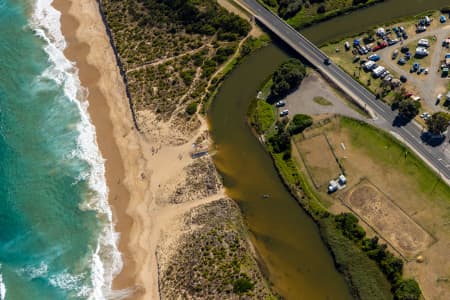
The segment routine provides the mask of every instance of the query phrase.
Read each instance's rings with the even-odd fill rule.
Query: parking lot
[[[374,93],[389,103],[393,100],[395,94],[400,92],[417,101],[421,101],[423,112],[434,112],[440,110],[448,110],[443,106],[450,83],[447,79],[448,67],[445,60],[446,54],[450,52],[450,23],[444,15],[436,14],[416,20],[388,26],[381,26],[360,36],[344,40],[338,43],[323,47],[324,52],[328,54],[333,62],[339,65],[370,89]],[[442,101],[436,101],[439,94],[444,95]],[[450,54],[447,60],[450,65]]]

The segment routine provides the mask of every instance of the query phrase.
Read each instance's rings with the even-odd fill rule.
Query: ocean
[[[53,299],[104,299],[110,297],[112,277],[121,269],[121,258],[116,246],[118,236],[113,230],[111,211],[107,201],[108,191],[105,178],[104,161],[97,146],[95,131],[87,111],[86,91],[81,87],[75,65],[63,56],[66,43],[60,29],[60,14],[51,7],[51,0],[0,0],[0,300]]]

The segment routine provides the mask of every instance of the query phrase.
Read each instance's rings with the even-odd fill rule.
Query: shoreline
[[[97,2],[93,0],[81,1],[82,3],[72,3],[61,0],[55,0],[51,5],[61,13],[61,30],[68,45],[64,52],[65,56],[71,61],[76,63],[81,84],[88,92],[87,100],[89,104],[88,111],[92,122],[96,129],[97,143],[105,161],[105,173],[108,189],[108,201],[113,213],[114,232],[121,235],[117,246],[121,254],[123,266],[121,271],[113,279],[112,286],[113,292],[118,290],[133,291],[136,286],[137,268],[135,259],[129,248],[133,223],[133,219],[127,212],[131,199],[130,190],[126,183],[126,175],[125,162],[120,152],[126,150],[128,143],[139,146],[127,102],[123,102],[126,98],[124,87],[116,61],[111,47],[98,9]],[[138,151],[127,151],[127,155],[134,161],[139,160]],[[82,30],[83,35],[78,34],[78,29],[88,26],[87,30]],[[95,51],[90,51],[93,45],[97,46]],[[89,9],[91,13],[86,13]],[[99,51],[102,47],[104,51]]]

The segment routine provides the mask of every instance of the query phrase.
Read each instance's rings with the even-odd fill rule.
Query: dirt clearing
[[[322,190],[325,186],[325,190],[329,181],[337,177],[341,172],[338,164],[324,134],[320,134],[302,141],[296,144],[305,164],[309,174],[316,188]]]
[[[405,259],[413,259],[422,251],[435,241],[430,234],[429,234],[406,214],[385,194],[367,180],[363,181],[350,190],[342,199],[345,205],[355,212],[362,220],[371,226],[374,230],[385,238],[393,248],[397,250]]]

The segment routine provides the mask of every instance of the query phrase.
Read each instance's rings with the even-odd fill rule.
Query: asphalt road
[[[391,110],[389,106],[377,99],[374,95],[335,64],[325,65],[324,61],[327,56],[323,52],[307,39],[277,16],[266,9],[255,0],[239,0],[254,14],[255,18],[263,24],[313,65],[325,76],[333,82],[346,93],[356,101],[363,102],[371,113],[377,119],[381,119],[384,121],[374,122],[384,125],[379,126],[388,131],[393,132],[395,136],[407,144],[444,178],[450,180],[450,158],[446,155],[448,143],[447,139],[441,144],[437,146],[431,146],[422,139],[423,130],[414,121],[402,126],[394,125],[397,114]]]

